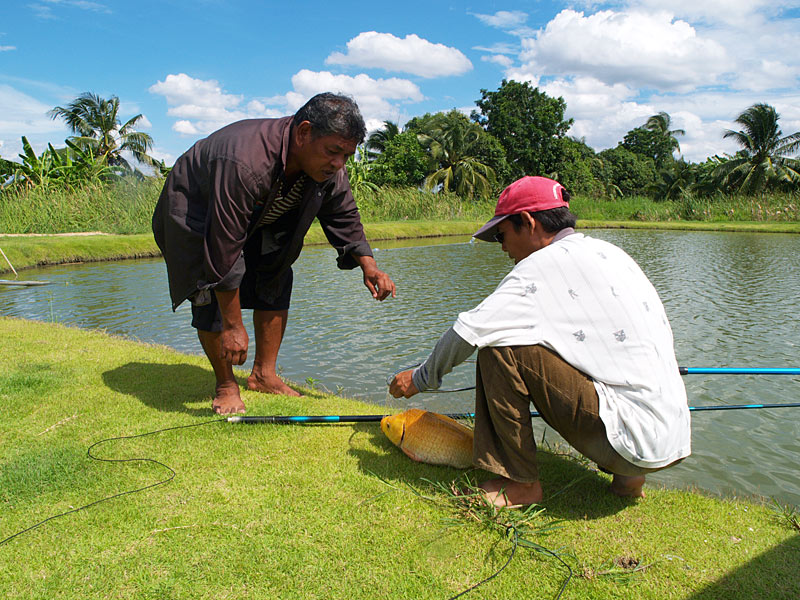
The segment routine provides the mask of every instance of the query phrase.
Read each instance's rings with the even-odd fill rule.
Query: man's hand
[[[374,298],[380,301],[382,301],[390,295],[394,298],[396,297],[396,290],[395,285],[389,276],[378,268],[374,258],[367,256],[357,256],[356,259],[361,267],[364,275],[364,283]]]
[[[238,326],[227,328],[223,327],[220,339],[220,357],[225,361],[235,365],[241,365],[247,360],[247,354],[249,338],[244,326],[240,323]]]
[[[219,353],[222,360],[234,365],[241,365],[246,361],[249,338],[242,321],[238,288],[233,290],[214,290],[217,299],[222,319],[222,328],[220,339]]]
[[[414,384],[412,378],[413,368],[399,373],[394,377],[389,387],[389,391],[392,396],[396,398],[402,397],[409,398],[420,392]]]

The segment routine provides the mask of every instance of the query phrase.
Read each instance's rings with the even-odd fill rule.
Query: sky
[[[371,131],[388,119],[401,125],[414,116],[456,108],[470,114],[483,89],[496,92],[504,79],[523,81],[567,102],[566,117],[574,119],[569,135],[582,138],[597,151],[616,146],[630,129],[643,125],[649,116],[665,110],[672,117],[672,127],[687,131],[679,140],[683,157],[694,162],[738,149],[721,135],[727,129],[739,129],[733,119],[754,103],[765,102],[777,108],[784,136],[800,130],[800,0],[646,0],[550,2],[514,0],[465,3],[434,0],[394,2],[210,0],[4,0],[0,3],[0,157],[17,160],[23,134],[40,153],[49,142],[60,148],[70,133],[62,121],[51,119],[46,113],[86,92],[120,99],[122,120],[142,114],[138,127],[154,138],[153,156],[170,164],[196,141],[234,120],[292,115],[310,96],[328,90],[354,96]]]

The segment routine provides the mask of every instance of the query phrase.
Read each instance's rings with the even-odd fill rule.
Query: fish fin
[[[408,457],[417,462],[424,462],[419,458],[412,452],[406,449],[401,447],[401,449]]]

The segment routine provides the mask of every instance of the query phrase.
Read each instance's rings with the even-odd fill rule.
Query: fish
[[[380,424],[381,429],[391,442],[414,461],[437,465],[446,465],[458,468],[468,468],[472,466],[473,439],[473,430],[445,415],[419,409],[413,408],[398,414],[383,417]]]

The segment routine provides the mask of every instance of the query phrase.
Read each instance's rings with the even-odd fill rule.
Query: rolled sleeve
[[[412,380],[416,388],[421,391],[439,388],[443,377],[455,367],[463,362],[475,351],[476,347],[466,341],[451,327],[440,338],[429,356],[424,363],[415,369],[412,374]]]

